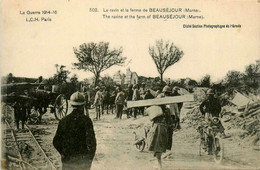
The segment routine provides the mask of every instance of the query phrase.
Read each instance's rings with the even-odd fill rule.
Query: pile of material
[[[242,136],[239,137],[244,137],[248,135],[252,136],[253,135],[260,131],[260,106],[259,101],[255,102],[249,103],[246,109],[242,112],[237,111],[237,109],[233,106],[227,106],[223,108],[221,114],[223,115],[222,122],[224,123],[227,130],[232,129],[240,129],[246,131],[246,133]],[[183,121],[189,125],[191,127],[196,128],[203,119],[198,106],[195,107],[189,111],[183,119]]]
[[[182,123],[183,122],[187,123],[189,127],[197,128],[199,124],[199,122],[203,120],[202,115],[199,109],[199,106],[197,106],[195,107],[186,113],[186,116],[182,119]]]
[[[225,111],[224,114],[224,122],[228,122],[228,129],[233,128],[239,128],[248,132],[248,134],[253,135],[260,131],[260,106],[259,102],[254,102],[250,104],[249,103],[246,109],[242,112],[234,111]]]

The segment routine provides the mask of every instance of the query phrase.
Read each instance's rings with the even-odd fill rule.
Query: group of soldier
[[[117,86],[110,97],[114,99],[113,103],[111,104],[115,105],[116,114],[115,118],[118,119],[122,119],[123,112],[127,115],[127,119],[128,118],[134,117],[136,119],[138,115],[144,115],[144,107],[142,107],[127,109],[127,101],[134,101],[148,99],[152,99],[163,94],[165,92],[163,91],[161,94],[161,90],[157,90],[156,93],[152,94],[150,89],[145,88],[145,83],[140,84],[142,85],[136,84],[130,84],[127,89],[123,89],[121,86]],[[104,112],[104,104],[105,88],[103,88],[98,86],[96,87],[95,88],[95,95],[93,105],[95,108],[96,113],[95,120],[100,120],[101,116]],[[89,88],[85,87],[84,86],[83,91],[83,92],[85,96],[85,106],[86,114],[88,115],[88,111],[90,104]],[[178,92],[179,88],[175,87],[171,90],[169,86],[165,86],[165,90],[170,91],[169,95],[171,96],[175,96],[180,95]],[[178,103],[178,108],[180,112],[180,110],[182,106],[182,103]],[[175,118],[178,119],[179,117],[179,112]],[[179,124],[178,127],[180,128]],[[112,107],[114,106],[109,106]]]
[[[77,92],[73,93],[70,98],[70,103],[73,109],[71,113],[60,121],[53,141],[53,145],[61,155],[62,165],[62,169],[90,169],[95,155],[97,144],[94,130],[92,120],[90,119],[88,110],[89,108],[90,98],[87,87],[82,92]],[[173,133],[174,129],[180,129],[180,114],[183,103],[174,103],[166,105],[160,105],[162,113],[152,119],[152,126],[147,137],[147,142],[148,150],[153,152],[158,161],[159,168],[162,168],[161,155],[167,150],[171,150]],[[122,119],[123,109],[127,114],[128,119],[132,116],[136,119],[138,114],[144,115],[144,107],[130,109],[126,109],[126,101],[133,101],[145,99],[162,98],[168,96],[179,96],[179,88],[175,86],[172,90],[167,84],[162,90],[162,94],[159,90],[153,95],[150,90],[145,88],[145,83],[140,86],[136,84],[137,85],[129,85],[128,89],[124,90],[120,87],[116,87],[116,96],[114,102],[116,106],[116,119]],[[208,98],[200,104],[200,110],[202,114],[207,119],[220,116],[221,106],[218,100],[214,97],[214,93],[211,89],[207,91]],[[103,92],[101,88],[97,86],[93,105],[95,106],[96,112],[96,119],[99,120],[103,110]],[[17,118],[19,112],[23,111],[16,108],[24,108],[19,106],[15,107],[15,113]],[[219,126],[224,134],[224,129],[220,122]]]

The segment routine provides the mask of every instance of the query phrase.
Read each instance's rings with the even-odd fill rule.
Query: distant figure
[[[121,87],[118,87],[118,92],[115,100],[116,108],[117,111],[115,112],[117,113],[116,118],[118,118],[122,119],[123,108],[124,106],[125,100],[125,96],[124,92],[123,92]]]
[[[94,103],[96,110],[96,120],[100,120],[101,113],[102,111],[103,97],[102,91],[100,89],[98,85],[96,88],[96,92],[97,91],[95,96]]]
[[[27,120],[27,110],[26,103],[21,99],[17,99],[17,101],[15,102],[13,106],[14,110],[14,116],[16,124],[17,129],[19,129],[19,123],[21,120],[22,125],[22,129],[24,129],[24,125],[26,120]]]
[[[155,97],[150,93],[152,92],[148,89],[147,89],[144,96],[144,99],[153,99]]]
[[[100,89],[102,96],[101,110],[102,116],[104,113],[104,105],[105,91],[105,87],[101,87]]]
[[[142,96],[146,95],[145,94],[145,86],[146,86],[144,82],[141,84],[140,90],[139,88],[140,94]]]
[[[182,101],[181,103],[177,103],[178,109],[179,110],[176,110],[175,118],[177,123],[177,129],[181,129],[180,122],[180,117],[181,109],[183,105]],[[178,92],[179,89],[180,91],[179,87],[175,86],[172,91],[172,95],[170,96],[180,96],[180,94]]]
[[[127,101],[132,101],[133,95],[133,86],[131,83],[128,87],[127,94]],[[131,108],[127,110],[127,118],[130,118],[132,115],[132,108]]]
[[[62,119],[59,123],[55,136],[53,140],[53,145],[61,155],[62,167],[63,170],[70,170],[74,169],[85,170],[91,170],[92,161],[95,155],[96,149],[96,142],[95,133],[93,128],[93,124],[90,118],[84,115],[84,108],[85,100],[83,94],[79,93],[80,92],[76,92],[71,95],[70,100],[73,110],[70,114]]]
[[[141,99],[140,95],[140,91],[138,90],[138,86],[136,83],[133,87],[134,91],[133,92],[133,96],[132,100],[134,101],[139,100]],[[138,117],[137,116],[137,115],[139,108],[134,108],[134,118]]]
[[[140,90],[139,88],[140,94],[140,99],[144,99],[146,91],[145,88],[146,84],[143,82],[141,85]],[[145,107],[140,107],[139,109],[141,114],[144,115],[144,111]]]
[[[84,87],[83,90],[85,101],[85,105],[84,105],[86,116],[90,117],[89,116],[89,110],[88,112],[90,102],[90,98],[89,91],[88,92],[89,88],[88,87]]]

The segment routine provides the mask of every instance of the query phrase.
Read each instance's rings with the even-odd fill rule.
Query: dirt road
[[[152,169],[156,164],[156,160],[151,152],[147,152],[147,148],[144,152],[138,152],[133,145],[134,139],[133,131],[135,131],[139,134],[144,134],[142,126],[149,126],[149,122],[148,117],[141,117],[137,120],[124,118],[123,120],[117,120],[113,119],[114,115],[104,115],[101,121],[94,123],[98,142],[98,147],[95,159],[93,163],[93,169]],[[232,154],[226,148],[228,154],[222,165],[215,164],[213,157],[205,154],[200,157],[198,155],[199,141],[196,135],[193,134],[197,132],[192,129],[185,129],[185,125],[183,125],[183,129],[175,133],[174,134],[173,146],[172,151],[165,153],[163,161],[164,169],[257,169],[256,166],[251,166],[245,162],[232,160]],[[230,142],[223,141],[229,146]],[[244,150],[244,152],[248,152],[248,150]],[[253,162],[256,163],[257,159]]]
[[[143,127],[151,126],[148,116],[143,117],[141,116],[136,119],[131,118],[127,119],[125,114],[122,120],[114,119],[115,115],[109,114],[110,115],[104,114],[99,121],[93,121],[97,140],[97,151],[93,163],[92,170],[109,169],[107,170],[122,169],[130,170],[145,169],[153,169],[156,164],[156,160],[152,153],[147,151],[147,148],[142,152],[138,151],[133,144],[134,142],[134,131],[140,136],[144,136],[144,132]],[[259,169],[260,165],[258,158],[260,158],[260,152],[254,150],[249,146],[247,141],[239,141],[237,137],[232,137],[224,140],[225,152],[225,157],[222,165],[219,165],[214,162],[213,157],[205,154],[201,156],[198,155],[199,142],[196,130],[192,128],[187,128],[187,125],[182,124],[182,129],[174,133],[173,138],[173,145],[172,150],[163,155],[163,165],[164,169]],[[37,130],[42,139],[45,143],[44,146],[48,151],[53,153],[53,156],[60,160],[60,157],[57,151],[52,147],[52,140],[55,134],[57,128],[58,122],[51,113],[46,113],[43,117],[43,121],[41,125],[31,125],[29,126]],[[90,117],[94,119],[94,110],[90,110]],[[57,167],[61,167],[61,162],[58,162]]]

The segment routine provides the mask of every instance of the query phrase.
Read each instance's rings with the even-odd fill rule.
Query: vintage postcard
[[[1,0],[1,50],[1,169],[90,169],[94,170],[137,169],[259,169],[260,145],[260,22],[260,0],[172,0],[156,0],[152,1],[126,0],[97,1],[85,0]]]

